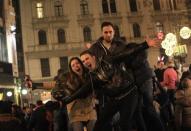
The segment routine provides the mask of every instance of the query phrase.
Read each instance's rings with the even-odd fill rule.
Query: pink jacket
[[[162,83],[161,81],[161,84],[162,86],[167,88],[168,89],[176,89],[176,82],[178,81],[178,77],[177,72],[173,69],[175,68],[167,68],[164,72],[163,78],[164,76],[163,81]]]

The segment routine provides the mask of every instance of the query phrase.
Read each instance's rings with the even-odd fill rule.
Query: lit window
[[[43,18],[44,16],[43,11],[43,7],[42,2],[41,4],[40,2],[36,4],[37,12],[37,17],[39,18]]]

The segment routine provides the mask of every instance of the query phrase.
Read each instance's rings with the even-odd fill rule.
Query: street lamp
[[[9,97],[10,97],[14,94],[10,91],[8,91],[6,95]]]
[[[28,92],[27,89],[22,89],[21,93],[23,94],[21,95],[27,95]]]

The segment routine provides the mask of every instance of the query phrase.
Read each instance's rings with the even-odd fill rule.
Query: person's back
[[[177,90],[175,97],[176,95],[175,115],[175,123],[178,130],[185,131],[190,131],[191,129],[191,76],[190,76],[186,78],[182,81],[183,85],[183,89],[179,90]]]
[[[29,129],[35,129],[35,131],[48,131],[48,124],[49,124],[47,119],[46,118],[46,111],[44,106],[39,106],[41,107],[36,108],[32,113],[29,123]]]
[[[18,120],[20,119],[18,119],[11,114],[11,104],[9,102],[5,101],[0,101],[0,131],[20,131],[22,130],[21,125],[21,121]]]
[[[162,83],[161,81],[161,84],[162,86],[167,88],[169,90],[173,89],[174,91],[176,88],[176,84],[178,81],[178,75],[175,69],[174,68],[174,63],[171,61],[169,61],[168,64],[168,66],[164,72],[164,78]]]

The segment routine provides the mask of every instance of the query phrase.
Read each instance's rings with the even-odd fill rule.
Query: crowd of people
[[[155,71],[151,68],[147,59],[147,49],[151,47],[156,47],[160,44],[160,40],[147,38],[144,42],[139,44],[133,43],[128,43],[125,41],[115,37],[115,33],[113,25],[111,22],[103,22],[101,27],[102,35],[90,48],[82,52],[79,57],[72,57],[69,62],[69,71],[58,70],[58,73],[53,82],[49,84],[30,83],[30,86],[53,86],[52,95],[56,101],[50,101],[45,104],[39,101],[37,102],[37,106],[31,110],[31,115],[23,119],[18,119],[24,129],[31,131],[89,131],[141,131],[190,131],[191,129],[191,77],[191,65],[188,71],[183,73],[182,77],[180,79],[172,59],[166,63],[166,68],[164,68],[164,61],[158,61]],[[1,117],[0,115],[0,125],[2,125]],[[4,128],[0,126],[0,130]]]

